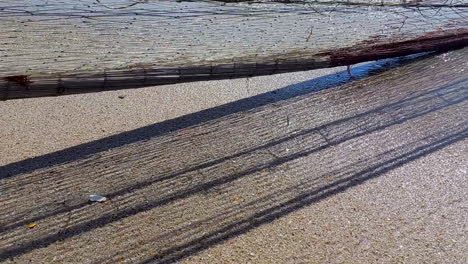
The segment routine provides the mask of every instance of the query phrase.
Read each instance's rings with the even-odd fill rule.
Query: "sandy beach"
[[[191,83],[103,93],[6,101],[0,103],[0,211],[0,262],[13,263],[385,263],[468,263],[468,219],[467,84],[468,64],[459,60],[467,51],[457,51],[393,67],[395,60],[352,67],[354,79],[350,79],[345,67],[244,79]],[[105,195],[109,200],[102,203],[88,203],[89,194]],[[418,78],[405,74],[418,70]],[[389,69],[377,74],[385,64]]]

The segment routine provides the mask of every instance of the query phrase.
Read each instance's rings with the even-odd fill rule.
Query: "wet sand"
[[[255,78],[168,86],[131,91],[1,102],[2,117],[0,127],[2,141],[0,210],[2,261],[16,263],[165,263],[177,261],[188,263],[466,263],[468,259],[467,198],[467,74],[466,51],[458,51],[390,70],[373,77],[341,86],[329,87],[346,79],[346,73],[317,78],[338,69]],[[103,203],[87,203],[87,196],[94,193],[105,195],[109,200]],[[26,225],[33,222],[38,225],[30,230]]]

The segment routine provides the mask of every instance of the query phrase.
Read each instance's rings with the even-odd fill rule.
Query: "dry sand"
[[[0,102],[1,167],[0,222],[0,261],[15,263],[167,263],[175,261],[193,263],[468,263],[468,242],[467,119],[467,65],[449,54],[388,71],[380,77],[318,92],[310,92],[347,79],[344,74],[311,80],[342,68],[258,78],[189,84],[96,94]],[[107,196],[109,200],[103,203],[87,203],[87,196],[94,193]],[[418,71],[419,78],[403,74]],[[26,225],[32,222],[38,225],[30,230]],[[226,106],[213,108],[234,101]]]
[[[189,83],[145,88],[134,90],[128,90],[58,97],[51,97],[6,101],[0,102],[0,132],[1,146],[0,165],[4,165],[14,162],[50,153],[109,136],[156,124],[163,121],[172,119],[257,95],[274,91],[259,98],[254,98],[245,104],[254,105],[284,97],[297,95],[297,90],[301,89],[305,91],[316,89],[309,84],[300,84],[315,78],[338,72],[342,73],[338,80],[348,80],[343,67],[338,68],[245,79]],[[236,111],[240,104],[236,104],[217,111],[213,111],[174,122],[173,127],[184,126],[188,123],[198,123],[187,119],[208,119],[223,115],[214,112],[224,112]],[[160,124],[147,131],[152,134],[162,126]],[[293,86],[281,91],[275,91],[289,86]],[[164,124],[166,130],[172,129]],[[331,80],[336,81],[332,75]]]

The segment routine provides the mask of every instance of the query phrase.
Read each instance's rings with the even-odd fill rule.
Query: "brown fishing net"
[[[111,90],[192,81],[244,77],[344,65],[365,61],[414,53],[462,47],[468,43],[468,0],[441,1],[437,0],[421,1],[388,0],[312,1],[302,0],[258,1],[227,3],[233,1],[180,1],[148,0],[144,1],[116,0],[65,0],[57,1],[35,0],[5,0],[0,2],[0,98],[7,99]]]

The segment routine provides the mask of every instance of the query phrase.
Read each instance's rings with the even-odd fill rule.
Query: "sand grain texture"
[[[1,176],[0,215],[0,261],[15,263],[167,263],[178,261],[190,263],[465,263],[467,259],[467,150],[468,78],[467,49],[424,59],[337,87],[318,92],[299,92],[294,96],[163,133],[138,135],[138,131],[129,132],[136,140],[61,160],[57,158],[47,167],[41,157],[4,165],[9,174]],[[88,195],[93,193],[106,196],[109,200],[99,204],[87,202]],[[25,225],[33,221],[38,225],[31,230]],[[22,165],[15,169],[11,164]]]

